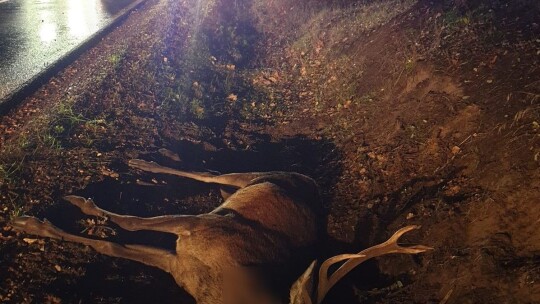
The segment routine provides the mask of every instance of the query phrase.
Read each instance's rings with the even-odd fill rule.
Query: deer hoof
[[[131,167],[145,171],[151,172],[160,166],[155,163],[156,162],[150,162],[139,159],[131,159],[130,161],[129,159],[128,165]]]
[[[83,198],[83,197],[78,196],[70,195],[69,196],[65,196],[64,199],[81,209],[81,210],[84,214],[96,216],[101,216],[101,211],[100,213],[99,209],[92,200]]]
[[[27,232],[31,233],[31,232],[40,230],[44,224],[44,222],[43,222],[38,219],[34,217],[26,216],[15,217],[10,223],[10,224],[15,230]]]

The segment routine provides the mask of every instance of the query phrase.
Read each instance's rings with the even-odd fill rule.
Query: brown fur
[[[31,217],[19,217],[12,222],[13,226],[28,233],[85,244],[104,254],[133,260],[157,267],[170,273],[179,285],[194,297],[199,304],[229,303],[233,304],[272,303],[287,301],[284,297],[290,285],[301,273],[291,273],[289,278],[277,278],[284,283],[278,291],[270,288],[264,274],[268,274],[277,269],[276,273],[285,273],[294,263],[305,270],[313,258],[296,254],[313,246],[317,241],[320,222],[321,204],[316,183],[311,178],[297,173],[277,172],[255,173],[239,173],[214,176],[204,173],[195,173],[180,171],[139,160],[131,160],[130,166],[149,172],[172,174],[239,189],[226,199],[223,204],[208,214],[196,215],[176,215],[147,218],[119,215],[100,209],[90,200],[75,196],[67,196],[67,200],[80,208],[85,214],[106,217],[126,230],[151,230],[177,234],[176,252],[139,245],[120,245],[107,241],[90,239],[65,233],[48,222],[43,222]]]

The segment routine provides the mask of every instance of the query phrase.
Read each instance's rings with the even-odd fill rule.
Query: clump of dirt
[[[8,224],[10,218],[25,213],[47,218],[72,233],[82,232],[123,242],[175,244],[168,236],[148,234],[116,234],[116,230],[92,218],[83,217],[60,198],[71,193],[92,197],[104,209],[143,216],[206,212],[220,203],[217,189],[175,179],[138,175],[125,165],[128,159],[139,157],[190,170],[215,170],[225,172],[292,170],[313,176],[319,183],[328,210],[328,236],[321,257],[357,251],[385,240],[397,229],[408,224],[422,224],[422,229],[405,240],[434,247],[432,252],[416,256],[389,256],[359,267],[330,292],[327,303],[531,303],[540,302],[540,253],[538,196],[540,185],[540,97],[538,17],[540,8],[535,1],[393,1],[234,1],[184,1],[150,0],[116,30],[0,121],[0,259],[0,301],[8,303],[51,303],[90,302],[103,303],[192,302],[167,275],[135,263],[100,256],[81,246],[18,234]],[[178,154],[175,162],[162,156],[158,150],[165,147]],[[160,289],[160,298],[147,298],[145,291]]]
[[[296,25],[294,34],[277,41],[284,51],[278,52],[276,46],[267,52],[263,62],[275,69],[264,73],[277,75],[272,86],[292,93],[287,106],[292,121],[285,132],[305,132],[306,126],[316,123],[316,136],[331,139],[343,153],[343,170],[330,203],[329,234],[347,245],[335,251],[354,250],[380,241],[394,229],[410,223],[422,224],[422,232],[415,241],[435,247],[434,252],[414,258],[402,257],[380,259],[378,266],[385,292],[364,292],[360,271],[336,297],[348,292],[349,297],[371,302],[420,302],[461,303],[512,302],[527,303],[539,301],[538,275],[538,209],[533,197],[538,196],[539,138],[537,123],[539,119],[538,36],[537,4],[527,0],[516,3],[485,1],[434,4],[427,2],[386,1],[360,5],[316,6],[305,7],[282,0],[284,10],[260,15],[260,27],[274,37]],[[274,25],[268,20],[289,14],[296,19]],[[404,287],[390,288],[398,280]]]

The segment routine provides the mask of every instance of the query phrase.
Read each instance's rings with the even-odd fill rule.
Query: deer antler
[[[421,228],[416,225],[412,225],[400,229],[385,242],[366,249],[356,254],[344,254],[333,257],[323,262],[319,270],[319,282],[317,292],[317,304],[320,304],[330,289],[349,272],[360,264],[371,258],[393,253],[416,254],[433,249],[433,248],[421,245],[406,247],[399,246],[397,243],[398,239],[404,234],[410,231]],[[344,260],[348,260],[331,275],[328,277],[328,270],[331,265]]]
[[[290,304],[312,304],[311,298],[313,290],[313,285],[314,281],[313,274],[315,267],[316,269],[317,262],[318,261],[314,260],[307,269],[293,285],[290,291]]]
[[[311,298],[314,290],[313,285],[314,281],[313,274],[317,262],[315,259],[301,277],[295,282],[291,288],[290,295],[290,304],[311,304],[313,303]],[[328,268],[330,264],[332,264],[348,259],[364,257],[364,255],[358,254],[342,254],[332,257],[324,262],[329,264],[324,267]]]

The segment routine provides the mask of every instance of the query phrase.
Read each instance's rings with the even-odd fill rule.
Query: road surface
[[[106,25],[118,15],[122,9],[135,0],[0,0],[0,100],[4,99],[7,95],[53,63]]]

